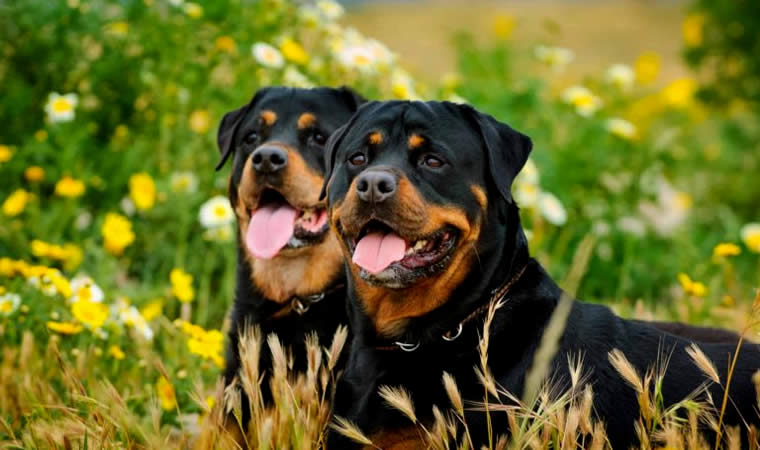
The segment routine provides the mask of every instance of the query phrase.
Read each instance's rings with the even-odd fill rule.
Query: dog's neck
[[[334,287],[345,283],[342,271],[342,256],[329,246],[339,245],[330,234],[327,241],[316,247],[308,256],[278,261],[266,261],[253,259],[246,251],[241,241],[238,246],[238,265],[235,295],[238,301],[246,304],[252,308],[260,311],[263,315],[274,314],[288,306],[292,300],[300,299],[331,292]]]

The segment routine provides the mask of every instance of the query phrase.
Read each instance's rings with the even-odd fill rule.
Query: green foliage
[[[693,13],[684,20],[683,31],[685,44],[684,57],[689,64],[704,71],[708,80],[703,89],[704,99],[724,104],[739,101],[749,102],[756,109],[760,104],[760,61],[757,57],[760,52],[760,34],[756,32],[760,26],[760,17],[757,3],[751,0],[740,0],[724,2],[705,0],[694,0],[692,7]]]

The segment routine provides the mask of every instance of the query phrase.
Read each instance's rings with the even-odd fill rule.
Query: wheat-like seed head
[[[357,443],[365,445],[373,445],[372,441],[365,435],[362,432],[357,426],[350,421],[341,417],[335,416],[330,426],[333,430]]]
[[[644,385],[637,371],[624,355],[619,349],[614,349],[608,353],[608,359],[610,363],[629,385],[635,389],[640,394],[644,392]]]
[[[720,378],[718,372],[712,362],[696,344],[692,343],[686,348],[686,352],[701,371],[715,383],[720,384]]]
[[[385,401],[388,405],[400,411],[401,412],[414,423],[418,422],[411,397],[408,391],[402,387],[393,387],[385,385],[379,388],[379,394]]]
[[[442,377],[444,386],[450,401],[452,405],[459,415],[462,416],[463,414],[463,404],[461,396],[455,381],[453,377],[448,373],[444,372]]]

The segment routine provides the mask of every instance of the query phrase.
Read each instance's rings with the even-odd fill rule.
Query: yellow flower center
[[[227,213],[226,209],[223,206],[219,205],[221,206],[216,206],[214,209],[214,215],[220,218],[222,218],[226,217]]]
[[[58,98],[53,101],[51,105],[51,109],[56,113],[60,114],[69,112],[73,110],[73,106],[67,99],[63,98]]]

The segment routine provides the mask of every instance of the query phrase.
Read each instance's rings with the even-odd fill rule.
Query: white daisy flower
[[[634,140],[637,136],[637,130],[636,126],[632,123],[624,119],[620,118],[610,118],[606,123],[606,127],[609,132],[614,135],[623,139],[628,140]]]
[[[525,183],[533,184],[537,185],[539,182],[539,173],[538,169],[536,165],[532,159],[528,159],[520,172],[518,176],[518,180]]]
[[[567,212],[557,197],[552,194],[547,192],[544,192],[539,195],[538,202],[538,208],[542,216],[546,218],[551,223],[558,226],[564,225],[567,220]]]
[[[209,229],[231,224],[235,218],[234,213],[227,198],[220,195],[212,198],[205,202],[200,208],[199,217],[200,222],[203,227]]]
[[[301,88],[310,88],[316,86],[306,76],[293,66],[288,66],[285,70],[283,74],[283,85]]]
[[[365,46],[361,45],[350,45],[341,49],[338,54],[338,61],[346,68],[358,70],[361,72],[370,72],[374,70],[375,60],[375,56],[371,50]]]
[[[614,64],[606,71],[605,78],[606,82],[622,90],[629,90],[633,85],[635,78],[635,73],[630,66],[623,64]]]
[[[11,292],[7,292],[4,294],[0,295],[0,315],[5,316],[9,316],[15,312],[18,308],[21,302],[21,299],[19,295]]]
[[[760,253],[760,223],[750,223],[742,226],[740,233],[742,240],[745,244],[752,252],[756,253]]]
[[[198,178],[193,172],[187,171],[182,172],[176,172],[171,175],[170,182],[170,187],[173,192],[186,193],[193,193],[197,191],[198,183]]]
[[[268,44],[262,42],[258,42],[252,46],[252,54],[258,63],[264,66],[272,68],[281,68],[284,64],[284,58],[278,49]]]
[[[575,56],[573,51],[566,48],[540,45],[535,48],[534,53],[537,59],[552,68],[556,72],[560,72],[573,60]]]
[[[566,103],[573,105],[579,115],[586,117],[590,116],[599,109],[601,108],[602,102],[600,98],[596,96],[588,89],[582,86],[571,86],[564,91],[562,95],[562,100]]]
[[[234,230],[231,224],[227,224],[229,225],[224,225],[207,229],[203,234],[204,239],[211,241],[222,242],[227,242],[231,240],[234,236]]]
[[[540,190],[537,184],[527,182],[518,180],[515,184],[514,193],[513,193],[515,200],[520,207],[530,208],[536,206],[540,194]]]
[[[95,283],[93,279],[85,275],[78,275],[70,281],[70,284],[72,295],[69,300],[71,303],[75,303],[81,300],[97,303],[102,303],[104,299],[104,293],[100,287]]]
[[[120,202],[120,206],[122,210],[127,216],[131,216],[135,214],[136,210],[136,207],[132,199],[128,196],[125,196]]]
[[[344,13],[344,8],[338,2],[331,0],[320,0],[316,2],[316,6],[325,18],[330,21],[334,21],[341,17]]]
[[[616,224],[617,228],[632,235],[639,237],[643,236],[646,232],[646,225],[642,220],[632,216],[627,216],[619,218]]]
[[[68,122],[73,120],[75,116],[75,109],[78,103],[78,98],[77,94],[71,93],[63,95],[56,92],[54,92],[49,95],[48,100],[45,106],[45,110],[48,120],[53,123],[62,122]]]

